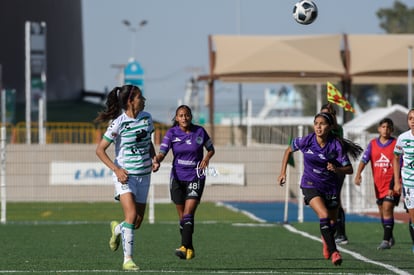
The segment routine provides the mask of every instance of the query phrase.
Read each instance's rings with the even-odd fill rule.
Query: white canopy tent
[[[241,83],[252,82],[281,82],[309,84],[332,82],[342,84],[342,91],[345,97],[349,97],[352,83],[359,84],[386,84],[407,84],[409,91],[412,83],[412,64],[414,60],[411,52],[414,45],[414,34],[353,35],[343,34],[335,34],[331,35],[283,36],[251,36],[229,35],[210,35],[208,40],[209,44],[209,59],[210,63],[209,74],[198,77],[198,81],[207,81],[209,96],[209,121],[211,125],[211,134],[214,140],[214,81]]]

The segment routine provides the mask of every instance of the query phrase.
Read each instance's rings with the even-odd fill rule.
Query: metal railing
[[[46,144],[91,144],[96,143],[101,139],[102,135],[107,128],[107,124],[99,124],[97,125],[93,123],[83,122],[47,122],[44,124],[46,136]],[[25,122],[20,122],[15,125],[7,124],[7,143],[22,144],[26,143],[27,130]],[[161,124],[155,123],[155,143],[159,144],[168,127]],[[30,129],[31,143],[35,144],[39,143],[39,127],[37,123],[32,123]]]

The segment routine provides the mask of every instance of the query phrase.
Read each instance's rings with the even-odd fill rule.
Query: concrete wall
[[[91,201],[113,201],[113,187],[109,185],[91,185],[81,186],[65,185],[51,186],[49,182],[51,161],[78,162],[100,162],[95,154],[96,145],[71,144],[33,145],[12,144],[7,146],[6,160],[7,201]],[[285,193],[285,189],[277,186],[276,182],[280,169],[280,163],[286,146],[256,146],[252,147],[230,146],[216,146],[216,154],[211,162],[236,163],[243,163],[245,167],[245,185],[207,185],[202,200],[209,201],[266,201],[283,200]],[[169,192],[167,182],[166,185],[154,185],[155,191],[155,199],[160,200],[169,200]],[[298,175],[296,169],[292,169],[290,178],[292,183],[290,193],[295,194],[297,190]],[[171,152],[164,161],[171,162]],[[113,155],[113,145],[108,153]]]

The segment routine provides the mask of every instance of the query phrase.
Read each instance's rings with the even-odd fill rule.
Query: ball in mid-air
[[[293,17],[295,21],[301,24],[307,25],[312,23],[317,17],[318,13],[318,9],[316,5],[313,1],[307,0],[303,0],[301,1],[296,3],[293,9]]]

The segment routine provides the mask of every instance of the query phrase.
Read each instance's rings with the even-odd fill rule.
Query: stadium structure
[[[1,0],[0,5],[0,56],[2,87],[6,89],[16,89],[16,103],[21,103],[25,101],[25,22],[45,22],[47,27],[47,39],[46,43],[47,59],[47,101],[75,100],[81,98],[84,87],[84,78],[81,0],[9,0]]]

